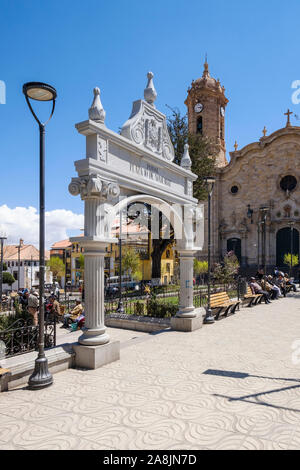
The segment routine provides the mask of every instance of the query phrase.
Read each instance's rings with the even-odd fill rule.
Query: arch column
[[[104,221],[104,213],[110,208],[106,206],[108,200],[118,196],[119,188],[116,184],[101,180],[98,176],[92,175],[87,177],[74,178],[69,186],[69,190],[72,195],[81,195],[85,205],[84,237],[75,237],[70,240],[78,243],[84,250],[85,276],[85,303],[84,307],[85,313],[85,325],[82,335],[78,338],[79,345],[74,347],[76,355],[76,365],[89,368],[96,368],[120,358],[120,347],[119,342],[111,343],[104,323],[105,316],[104,303],[104,275],[106,247],[117,240],[108,238]]]
[[[180,261],[180,303],[179,310],[176,316],[178,318],[193,318],[197,316],[193,302],[193,278],[194,260],[194,256],[197,250],[178,250]]]

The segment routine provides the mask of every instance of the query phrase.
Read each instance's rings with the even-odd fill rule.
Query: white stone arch
[[[148,203],[160,210],[173,226],[180,260],[180,305],[175,324],[177,329],[188,331],[201,327],[202,319],[195,310],[193,303],[193,262],[195,253],[203,248],[204,240],[204,209],[193,196],[193,183],[198,178],[191,170],[191,162],[186,143],[181,165],[174,164],[174,151],[167,128],[166,117],[153,106],[156,96],[153,83],[153,73],[148,73],[148,85],[145,90],[145,100],[134,101],[131,116],[123,126],[120,135],[104,126],[105,112],[101,103],[99,87],[94,89],[94,100],[89,111],[89,119],[76,125],[78,132],[86,137],[86,158],[74,162],[78,177],[73,178],[69,186],[70,193],[75,196],[80,194],[85,206],[85,215],[84,236],[71,238],[84,248],[85,266],[85,328],[83,334],[78,340],[81,345],[94,347],[110,343],[104,323],[104,259],[108,245],[117,241],[111,234],[111,228],[118,212],[125,206],[135,202]]]
[[[153,207],[162,212],[164,216],[168,219],[174,230],[174,237],[176,240],[181,242],[180,245],[185,246],[188,244],[190,235],[184,224],[184,218],[182,212],[181,207],[177,205],[172,205],[160,198],[145,194],[137,194],[120,200],[117,204],[113,206],[107,214],[106,219],[106,223],[108,228],[108,232],[112,230],[113,223],[121,210],[135,202],[145,203],[149,204]]]

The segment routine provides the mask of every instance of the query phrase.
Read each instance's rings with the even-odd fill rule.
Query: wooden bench
[[[222,316],[227,317],[227,316],[229,312],[233,314],[234,314],[237,308],[240,305],[240,301],[232,301],[229,297],[227,293],[228,292],[218,292],[220,293],[212,294],[210,299],[211,309],[213,310],[217,310],[215,317],[218,320],[221,313],[224,308],[224,312]]]
[[[0,366],[0,392],[3,392],[8,390],[8,383],[11,372],[9,369],[1,368]]]
[[[263,297],[263,294],[253,294],[251,289],[249,285],[247,288],[246,294],[245,294],[243,299],[246,301],[249,301],[247,307],[251,307],[261,302]]]

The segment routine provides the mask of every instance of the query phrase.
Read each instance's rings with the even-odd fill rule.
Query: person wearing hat
[[[283,296],[280,289],[275,283],[271,274],[267,278],[269,283],[272,285],[272,289],[275,293],[276,291],[275,299],[277,299]]]
[[[251,277],[250,280],[250,287],[253,294],[262,294],[264,298],[265,303],[268,304],[272,302],[269,299],[269,295],[267,291],[264,291],[260,285],[256,280],[255,277]]]
[[[52,306],[50,312],[51,314],[55,315],[56,321],[59,321],[60,315],[61,317],[61,312],[60,305],[55,295],[53,293],[50,297],[50,301]]]
[[[26,295],[28,303],[27,304],[27,308],[28,312],[32,315],[33,319],[33,325],[36,326],[38,325],[38,313],[39,304],[38,293],[34,290],[32,289],[30,294],[27,290]]]
[[[63,327],[68,327],[70,322],[75,322],[78,317],[83,313],[83,307],[80,300],[76,300],[76,305],[69,314],[65,314],[64,317],[64,322]]]

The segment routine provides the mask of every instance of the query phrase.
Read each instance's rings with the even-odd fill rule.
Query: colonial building
[[[210,76],[207,62],[206,61],[202,77],[192,82],[186,102],[188,109],[189,130],[193,133],[200,133],[213,139],[218,146],[216,181],[213,192],[212,211],[212,251],[215,262],[227,252],[233,249],[244,267],[264,264],[264,258],[267,266],[283,265],[284,254],[292,251],[299,256],[300,202],[300,127],[291,125],[290,119],[291,111],[286,112],[284,127],[268,135],[266,127],[262,130],[262,135],[257,142],[253,142],[239,150],[236,142],[234,151],[229,153],[230,160],[226,160],[224,135],[225,125],[225,111],[228,101],[225,96],[225,90],[218,81]],[[205,258],[207,254],[207,245],[201,256]],[[207,232],[204,239],[207,241]]]
[[[19,245],[4,245],[3,256],[4,261],[7,266],[7,271],[11,273],[15,279],[15,281],[10,288],[7,284],[3,284],[3,290],[14,290],[28,288],[37,288],[39,285],[39,250],[33,245],[25,245],[23,239],[20,238]],[[52,284],[53,280],[52,273],[47,266],[45,272],[45,283]],[[45,251],[45,261],[49,260],[49,252]]]

